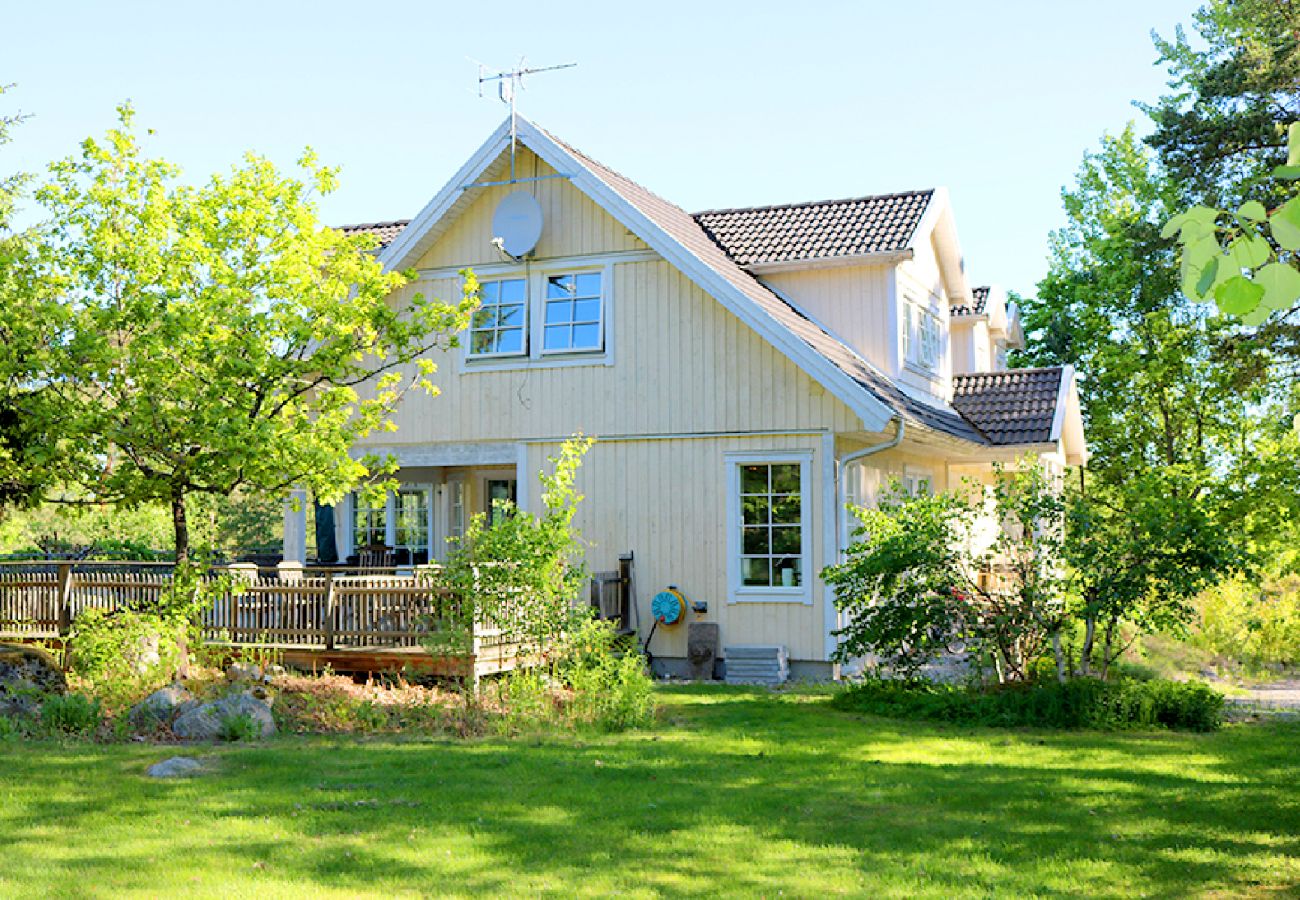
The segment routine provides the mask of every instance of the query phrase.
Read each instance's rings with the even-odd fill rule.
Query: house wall
[[[764,274],[761,279],[780,294],[788,298],[879,369],[888,372],[896,366],[894,333],[898,323],[891,317],[893,266],[837,266]]]
[[[955,325],[951,328],[950,337],[952,353],[952,373],[959,374],[993,371],[993,352],[987,323],[983,321],[967,321],[960,325]]]

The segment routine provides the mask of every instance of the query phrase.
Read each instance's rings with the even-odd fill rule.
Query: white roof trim
[[[1068,405],[1070,388],[1073,386],[1075,374],[1074,367],[1070,364],[1065,364],[1062,369],[1054,417],[1050,432],[1050,440],[1059,442],[1063,431],[1064,421]]]
[[[609,186],[584,163],[527,120],[519,116],[516,129],[517,139],[559,172],[571,171],[570,182],[667,260],[845,404],[861,419],[866,430],[881,431],[896,415],[893,410],[762,309],[758,305]],[[509,145],[508,121],[502,125],[380,256],[380,260],[389,270],[410,266],[424,239],[461,196],[462,186],[473,182]]]

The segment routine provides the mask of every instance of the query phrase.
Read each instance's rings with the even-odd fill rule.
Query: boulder
[[[66,677],[55,658],[47,652],[36,647],[14,644],[0,644],[0,715],[28,714],[37,712],[42,697],[49,694],[64,694],[67,689]]]
[[[148,726],[169,723],[175,718],[197,705],[197,701],[189,691],[177,684],[173,684],[156,691],[132,707],[128,714],[131,722],[139,726]]]
[[[242,693],[198,705],[179,715],[172,726],[173,732],[183,740],[200,741],[216,740],[220,737],[224,720],[238,716],[247,716],[259,725],[262,738],[276,733],[276,728],[270,707],[266,702],[248,694]]]
[[[203,769],[203,764],[191,757],[178,756],[170,758],[164,761],[154,764],[147,769],[147,775],[152,778],[168,778],[189,777],[200,773]]]

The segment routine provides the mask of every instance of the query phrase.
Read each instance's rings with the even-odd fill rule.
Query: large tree
[[[391,469],[379,460],[351,458],[348,451],[360,437],[391,426],[391,414],[407,390],[432,391],[430,349],[449,342],[465,325],[473,300],[472,278],[455,306],[422,298],[399,304],[390,297],[410,276],[382,270],[369,237],[348,235],[320,224],[314,196],[334,190],[337,173],[304,154],[301,179],[280,174],[269,161],[249,154],[241,165],[196,187],[181,183],[176,166],[143,155],[129,108],[121,109],[121,127],[83,143],[80,153],[51,166],[49,179],[34,194],[47,215],[45,237],[23,276],[37,289],[52,293],[67,319],[48,376],[58,400],[59,428],[72,444],[74,483],[88,498],[127,505],[160,502],[171,508],[177,558],[188,556],[190,542],[185,500],[192,495],[275,494],[300,485],[326,501]]]

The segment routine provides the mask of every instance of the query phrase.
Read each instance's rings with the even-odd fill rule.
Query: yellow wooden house
[[[720,648],[760,645],[783,648],[794,676],[829,676],[838,615],[819,571],[836,560],[849,532],[845,503],[867,502],[895,477],[914,490],[942,489],[1031,451],[1057,469],[1087,458],[1073,372],[1068,368],[1006,371],[1005,352],[1023,341],[1016,309],[998,289],[970,286],[948,197],[943,188],[782,206],[689,213],[520,117],[499,127],[414,219],[352,227],[377,233],[385,266],[420,273],[405,292],[458,299],[461,269],[471,268],[482,284],[482,308],[457,348],[437,354],[439,397],[411,396],[396,415],[397,432],[374,436],[359,451],[390,453],[399,461],[401,490],[374,507],[349,497],[337,510],[337,542],[343,559],[374,543],[391,547],[397,562],[436,561],[474,513],[489,511],[495,498],[513,498],[524,511],[539,504],[538,473],[567,437],[579,431],[597,438],[579,474],[585,500],[578,517],[591,570],[612,570],[620,554],[634,553],[636,615],[645,638],[652,596],[672,584],[695,606],[685,620],[717,623]],[[661,672],[685,672],[687,626],[657,629],[651,649]],[[305,522],[286,529],[286,558],[302,557]]]

